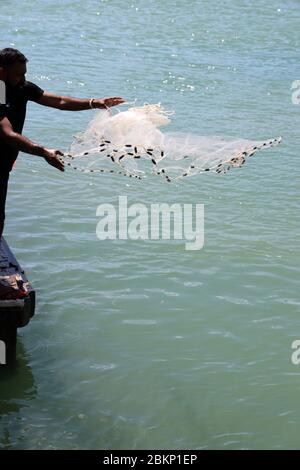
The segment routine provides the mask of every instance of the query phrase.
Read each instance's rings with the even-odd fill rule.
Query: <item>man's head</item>
[[[0,50],[0,79],[4,81],[8,86],[14,87],[18,87],[23,85],[25,81],[25,76],[27,71],[26,64],[28,60],[21,52],[15,49],[11,48],[7,48]]]

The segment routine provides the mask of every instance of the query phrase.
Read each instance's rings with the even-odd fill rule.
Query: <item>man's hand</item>
[[[43,154],[43,156],[47,162],[47,163],[61,171],[64,171],[64,164],[59,158],[59,156],[63,156],[63,154],[61,151],[53,149],[49,149],[45,148]]]
[[[106,98],[98,99],[94,99],[92,103],[92,107],[95,108],[107,108],[119,105],[120,104],[125,103],[125,101],[123,98],[119,97],[108,97]]]

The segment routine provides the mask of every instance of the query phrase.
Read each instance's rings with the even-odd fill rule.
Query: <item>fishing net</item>
[[[63,156],[63,160],[74,169],[85,172],[96,173],[118,173],[129,177],[141,179],[150,174],[160,175],[168,182],[192,176],[203,172],[212,171],[219,173],[225,173],[231,168],[240,167],[259,150],[265,148],[276,145],[281,142],[281,137],[260,141],[213,136],[200,136],[189,133],[169,133],[160,131],[161,127],[169,124],[172,113],[163,109],[160,104],[146,104],[141,107],[133,107],[125,111],[112,114],[111,110],[100,111],[90,123],[86,131],[75,135],[74,140],[68,152]]]

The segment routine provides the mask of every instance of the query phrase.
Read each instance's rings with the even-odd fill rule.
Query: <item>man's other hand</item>
[[[44,157],[47,162],[47,163],[61,171],[64,171],[64,164],[59,158],[59,156],[63,156],[63,154],[61,151],[53,149],[45,149],[44,152]]]

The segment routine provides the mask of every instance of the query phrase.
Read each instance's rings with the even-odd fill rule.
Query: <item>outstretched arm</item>
[[[113,97],[98,99],[82,99],[73,97],[63,96],[59,96],[45,91],[38,101],[39,104],[46,106],[51,107],[62,110],[77,111],[85,110],[93,108],[107,108],[118,105],[125,102],[124,98],[118,97]]]
[[[0,118],[0,139],[2,140],[10,146],[20,151],[30,154],[42,157],[51,165],[60,170],[64,172],[64,165],[57,156],[62,155],[60,151],[52,149],[49,149],[33,142],[29,139],[22,135],[14,131],[9,120],[5,117]]]

